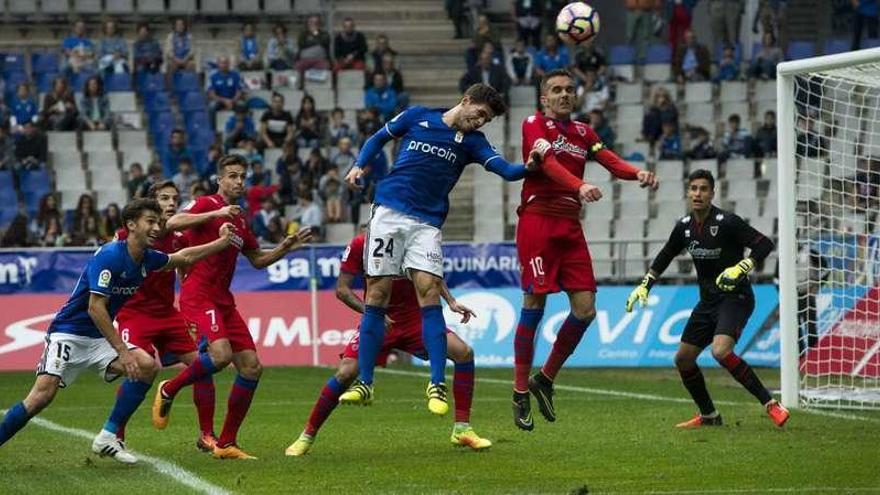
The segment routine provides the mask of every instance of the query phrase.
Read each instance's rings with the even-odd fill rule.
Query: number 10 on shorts
[[[530,259],[529,262],[535,281],[538,285],[543,285],[545,281],[545,273],[544,268],[543,257],[537,256]]]

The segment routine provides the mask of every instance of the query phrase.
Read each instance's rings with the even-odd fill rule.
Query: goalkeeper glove
[[[657,279],[650,272],[644,276],[640,285],[633,290],[627,299],[625,308],[627,312],[631,312],[636,301],[639,301],[642,307],[646,306],[648,293]]]
[[[754,267],[754,263],[751,258],[746,258],[735,265],[727,268],[719,274],[716,280],[716,285],[723,291],[729,292],[735,289],[742,279],[747,277]]]

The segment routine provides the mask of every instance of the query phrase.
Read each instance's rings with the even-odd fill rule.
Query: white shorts
[[[369,224],[364,252],[364,264],[367,276],[405,276],[408,269],[420,270],[443,278],[442,236],[441,230],[420,220],[380,205],[374,208]]]
[[[37,375],[47,374],[60,377],[62,388],[72,384],[83,370],[91,368],[96,370],[105,381],[110,382],[121,376],[108,370],[110,365],[118,356],[117,352],[105,338],[94,338],[64,333],[55,332],[47,335],[44,351],[36,371]],[[131,344],[127,344],[130,350],[137,347]]]

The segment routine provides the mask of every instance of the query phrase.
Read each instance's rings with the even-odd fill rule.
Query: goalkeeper
[[[734,347],[754,308],[755,302],[748,276],[756,263],[764,259],[773,249],[773,243],[735,214],[720,209],[713,205],[715,182],[713,175],[708,170],[696,170],[688,176],[687,200],[690,213],[677,222],[667,242],[655,259],[640,285],[634,289],[626,302],[626,311],[630,312],[637,301],[645,305],[651,287],[677,255],[685,248],[691,254],[697,272],[700,289],[700,300],[694,309],[683,332],[675,360],[681,379],[700,411],[693,419],[676,425],[681,428],[722,425],[722,418],[715,408],[706,388],[703,375],[695,362],[703,349],[711,344],[713,357],[766,408],[767,413],[777,426],[783,426],[789,416],[788,411],[773,399],[752,368],[734,352]],[[743,257],[745,247],[750,249],[749,257]]]

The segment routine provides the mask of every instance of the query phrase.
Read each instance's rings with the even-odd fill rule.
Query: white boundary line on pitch
[[[129,450],[133,454],[140,460],[152,466],[156,472],[171,478],[181,484],[199,492],[211,495],[230,495],[231,492],[210,483],[181,467],[173,463],[160,458]],[[83,430],[64,426],[39,417],[33,417],[30,422],[49,430],[79,437],[91,441],[94,437],[93,433]],[[6,410],[1,411],[4,415]]]
[[[692,403],[691,399],[664,396],[607,389],[603,389],[565,385],[554,385],[556,389],[590,394],[646,400],[681,403]],[[798,409],[799,412],[850,420],[874,422],[880,423],[880,419],[850,414],[813,409]],[[401,370],[396,370],[377,367],[376,371],[387,374],[428,378],[429,373]],[[512,381],[490,378],[475,378],[476,382],[510,385]],[[751,403],[732,401],[714,401],[715,404],[726,405],[748,405]],[[674,492],[678,494],[687,492]]]

